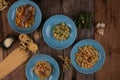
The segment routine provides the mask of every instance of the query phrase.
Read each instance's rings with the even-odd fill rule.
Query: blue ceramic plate
[[[59,79],[60,71],[59,66],[55,59],[50,56],[43,54],[41,54],[37,55],[31,58],[26,65],[26,71],[25,69],[26,73],[27,80],[40,80],[40,77],[39,79],[33,71],[33,67],[35,66],[35,63],[41,60],[48,61],[52,67],[53,69],[53,71],[48,80],[58,80]]]
[[[7,18],[8,18],[8,22],[9,22],[11,28],[15,31],[19,33],[27,33],[25,34],[30,33],[36,30],[39,26],[41,22],[42,16],[41,12],[39,8],[33,1],[29,0],[21,0],[17,1],[9,8]],[[20,6],[25,5],[28,4],[32,5],[35,9],[36,13],[35,11],[35,21],[33,25],[29,28],[21,28],[17,27],[17,26],[15,22],[16,13],[16,9]]]
[[[90,39],[84,39],[86,40],[82,40],[77,43],[72,49],[70,57],[72,62],[73,67],[78,71],[85,74],[90,74],[94,73],[100,69],[103,65],[105,60],[105,52],[102,46],[101,45],[101,44],[94,40]],[[90,45],[94,47],[99,53],[99,59],[95,65],[94,64],[93,68],[88,69],[82,68],[76,63],[75,59],[75,55],[78,50],[79,45],[81,47],[85,45]]]
[[[56,15],[51,17],[45,22],[45,23],[43,27],[42,32],[44,40],[47,44],[49,46],[56,49],[63,49],[69,47],[71,44],[72,46],[72,44],[75,40],[76,39],[77,31],[76,26],[72,20],[73,19],[71,19],[68,17],[64,15]],[[59,41],[54,38],[52,32],[53,32],[53,28],[56,24],[63,23],[63,22],[68,25],[71,31],[71,33],[68,39],[63,41]]]

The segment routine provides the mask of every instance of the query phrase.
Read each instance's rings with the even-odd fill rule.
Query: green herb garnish
[[[83,29],[86,29],[84,28],[90,29],[92,18],[93,17],[91,13],[83,11],[80,11],[80,12],[74,21],[75,21],[76,26],[79,28],[79,27]]]

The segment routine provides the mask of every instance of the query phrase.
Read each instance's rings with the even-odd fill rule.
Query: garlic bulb
[[[101,25],[101,23],[97,23],[96,26],[97,29],[99,29]]]
[[[105,23],[97,23],[96,26],[97,29],[101,28],[105,28]]]
[[[101,23],[101,28],[105,28],[105,24],[103,23]]]
[[[42,34],[40,30],[39,31],[35,31],[33,36],[35,41],[36,40],[37,40],[41,38]]]
[[[98,33],[102,35],[104,35],[104,29],[100,28],[102,29],[98,29],[97,32]]]
[[[98,23],[96,24],[97,32],[98,34],[103,35],[104,35],[104,33],[105,23]]]

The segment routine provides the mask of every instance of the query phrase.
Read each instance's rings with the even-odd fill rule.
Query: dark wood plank
[[[89,11],[90,12],[94,15],[94,0],[88,0],[90,1],[86,0],[63,0],[63,14],[64,14],[72,18],[73,19],[76,17],[81,10],[85,11]],[[86,79],[90,80],[94,80],[94,74],[92,75],[86,75],[79,72],[77,72],[74,68],[72,69],[67,70],[64,74],[64,80],[68,80],[66,79],[71,80],[86,80]],[[90,30],[85,29],[87,30],[79,29],[78,30],[77,38],[74,44],[70,47],[64,50],[64,56],[67,56],[65,55],[69,56],[72,48],[76,42],[77,42],[82,39],[91,38],[93,38],[93,30],[94,32],[93,27],[93,23]]]
[[[3,24],[2,19],[0,19],[0,28],[1,26],[0,33],[0,41],[1,43],[2,39],[1,37],[3,36],[3,26],[2,28]],[[3,51],[1,47],[0,50],[0,63],[3,59]],[[2,18],[2,12],[0,12],[0,18]]]
[[[10,74],[3,79],[4,80],[17,80],[15,79],[20,80],[26,80],[25,71],[25,65],[27,64],[24,64],[22,65],[15,70]]]
[[[15,35],[19,34],[15,32],[11,29],[7,19],[7,14],[9,7],[8,8],[6,8],[6,9],[2,11],[2,24],[3,22],[2,30],[0,31],[3,36],[2,37],[3,40],[8,34],[15,34]],[[4,80],[13,80],[17,78],[17,80],[25,80],[26,79],[25,74],[25,70],[24,72],[25,66],[25,64],[24,64],[19,67],[14,71],[6,77],[5,76]],[[3,50],[2,54],[4,59],[6,57],[7,57],[11,51],[13,51],[18,45],[19,44],[14,44],[11,48],[7,50]],[[8,6],[12,5],[12,3],[16,2],[13,0],[11,0],[10,3],[10,5]]]
[[[63,9],[62,13],[67,16],[68,16],[73,19],[76,15],[78,12],[79,14],[80,8],[79,10],[80,5],[79,7],[79,2],[81,2],[81,0],[79,0],[76,4],[75,0],[62,0],[63,5],[62,3],[63,6],[62,9],[63,7],[62,11]],[[64,79],[62,80],[76,80],[77,74],[76,76],[76,71],[73,67],[69,69],[64,72]],[[72,44],[72,46],[64,50],[64,56],[69,56],[70,58],[70,53],[73,46]],[[75,13],[76,13],[76,14],[75,15]]]
[[[10,24],[9,26],[7,19],[7,14],[9,7],[7,8],[6,9],[2,11],[2,22],[3,24],[2,29],[2,33],[0,34],[4,35],[2,37],[3,40],[8,34],[17,34],[10,28]],[[13,47],[12,47],[8,50],[3,50],[2,55],[3,55],[3,59],[4,58],[9,55],[9,53],[17,47],[18,46],[14,44]],[[23,78],[27,78],[23,76],[22,75],[23,74],[24,75],[25,75],[24,70],[24,68],[18,69],[20,68],[20,67],[16,70],[18,70],[17,75],[20,77],[19,75],[21,75],[22,78],[25,79]],[[14,80],[15,79],[14,74],[16,72],[13,72],[5,78],[3,79],[6,80]],[[10,5],[14,2],[12,0]],[[19,79],[17,80],[21,80],[21,78],[17,78]],[[22,73],[19,73],[22,72],[24,73],[20,74]],[[20,70],[21,71],[20,72],[18,71]],[[23,66],[23,65],[22,64],[22,66]]]
[[[88,29],[80,30],[78,33],[79,36],[78,37],[79,40],[84,39],[93,39],[94,37],[94,20],[93,18],[90,30]],[[93,16],[94,19],[94,0],[88,0],[90,1],[86,0],[82,0],[82,5],[81,3],[82,6],[81,7],[83,11],[87,11],[91,13]],[[90,74],[88,75],[84,75],[84,76],[85,80],[95,80],[94,79],[94,74]],[[77,76],[79,77],[77,79],[80,80],[78,79],[84,80],[84,79],[80,78],[81,75],[83,76],[83,74],[82,74]],[[79,35],[80,33],[81,35]],[[81,33],[82,33],[83,34],[81,34]]]
[[[111,80],[111,65],[110,67],[111,63],[111,52],[108,51],[109,48],[110,50],[110,46],[108,42],[110,41],[109,39],[109,41],[105,39],[103,39],[108,37],[108,35],[106,37],[106,33],[107,34],[111,33],[109,31],[110,28],[106,27],[105,33],[104,37],[100,36],[102,35],[95,34],[95,39],[99,41],[103,46],[105,50],[106,54],[106,58],[105,63],[103,67],[100,71],[97,72],[95,76],[96,80],[102,80],[100,79],[104,80],[107,79]],[[99,0],[95,1],[95,21],[96,23],[101,21],[105,23],[108,23],[106,22],[107,20],[106,19],[107,15],[107,11],[106,13],[107,7],[107,2],[105,1],[104,1]],[[99,2],[99,6],[98,4]]]
[[[54,15],[61,13],[61,1],[59,0],[54,1],[56,0],[47,1],[49,0],[42,0],[38,2],[39,1],[34,0],[39,6],[42,12],[43,17],[42,22],[42,23],[39,29],[42,30],[42,27],[45,21],[45,20]],[[38,41],[39,43],[38,42],[40,49],[39,48],[39,53],[47,54],[50,55],[56,59],[60,66],[60,70],[62,70],[62,62],[58,57],[58,55],[63,55],[63,50],[58,50],[50,48],[44,41],[42,36],[42,38]],[[64,72],[60,71],[60,76],[59,80],[63,80],[63,73]]]
[[[63,14],[67,15],[68,16],[73,19],[74,19],[74,16],[75,18],[81,9],[81,5],[80,5],[82,0],[77,1],[79,0],[63,0]],[[80,74],[79,76],[80,76],[82,80],[83,77],[83,80],[85,80],[85,76],[83,76],[74,69],[73,66],[72,68],[64,72],[64,79],[62,80],[68,80],[66,79],[71,80],[77,80],[78,77],[77,78],[78,74]],[[75,43],[72,45],[72,46],[64,50],[64,56],[69,56],[72,48],[73,47]],[[79,32],[78,31],[78,33],[79,33]],[[80,80],[80,77],[79,79]]]
[[[105,63],[102,69],[97,72],[95,78],[96,76],[96,80],[119,80],[120,78],[120,74],[119,76],[120,70],[118,67],[120,67],[120,63],[119,65],[118,62],[120,59],[120,53],[119,55],[120,49],[119,51],[120,47],[118,44],[120,44],[120,34],[119,36],[120,27],[118,26],[120,26],[119,22],[120,22],[119,18],[120,14],[119,10],[120,12],[120,1],[118,0],[113,0],[115,1],[109,0],[96,0],[95,3],[95,21],[96,23],[100,21],[104,22],[106,25],[105,32],[104,36],[101,36],[97,34],[95,34],[95,39],[99,41],[103,46],[105,50],[106,54],[106,58]]]
[[[1,47],[0,50],[0,63],[3,59],[3,51]]]
[[[88,29],[83,29],[78,32],[80,34],[82,35],[80,35],[78,37],[79,40],[84,39],[93,39],[94,37],[94,19],[93,19],[90,30]],[[86,0],[82,0],[82,5],[81,3],[82,7],[81,7],[83,11],[87,11],[91,13],[93,16],[94,18],[94,0],[88,0],[90,1]],[[94,76],[96,76],[94,74],[84,75],[86,74],[81,74],[79,75],[78,73],[78,77],[77,80],[90,80],[94,80]],[[84,79],[82,78],[80,78],[80,76],[84,76]],[[81,34],[81,33],[82,33],[83,34]]]

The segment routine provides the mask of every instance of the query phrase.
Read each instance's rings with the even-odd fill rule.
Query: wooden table
[[[68,70],[64,72],[62,70],[61,72],[59,80],[120,80],[120,61],[119,63],[120,57],[120,18],[120,0],[32,0],[37,4],[38,4],[42,12],[43,18],[42,17],[42,22],[39,28],[41,30],[46,19],[53,15],[58,14],[64,14],[72,18],[73,19],[76,17],[80,10],[88,11],[92,13],[94,16],[93,24],[92,25],[90,30],[84,29],[78,29],[78,33],[76,40],[73,44],[73,45],[66,49],[62,50],[56,50],[49,47],[43,40],[43,38],[38,41],[39,46],[40,48],[39,52],[48,54],[54,57],[58,62],[61,68],[62,61],[58,58],[58,55],[66,56],[67,54],[69,57],[70,53],[70,52],[75,43],[83,39],[90,38],[90,39],[94,39],[100,42],[103,46],[105,50],[106,54],[106,59],[104,64],[102,68],[97,72],[93,74],[86,75],[81,73],[77,71],[72,67]],[[7,13],[9,8],[8,8],[1,12],[0,13],[0,41],[1,41],[10,33],[16,34],[10,27],[7,20]],[[22,65],[9,75],[2,80],[26,80],[25,71],[25,64]],[[104,37],[96,33],[94,27],[97,22],[104,22],[106,25]],[[12,48],[6,51],[1,48],[0,49],[0,61],[1,61],[18,45],[14,44]],[[12,3],[11,4],[15,2],[15,0],[8,0]]]

